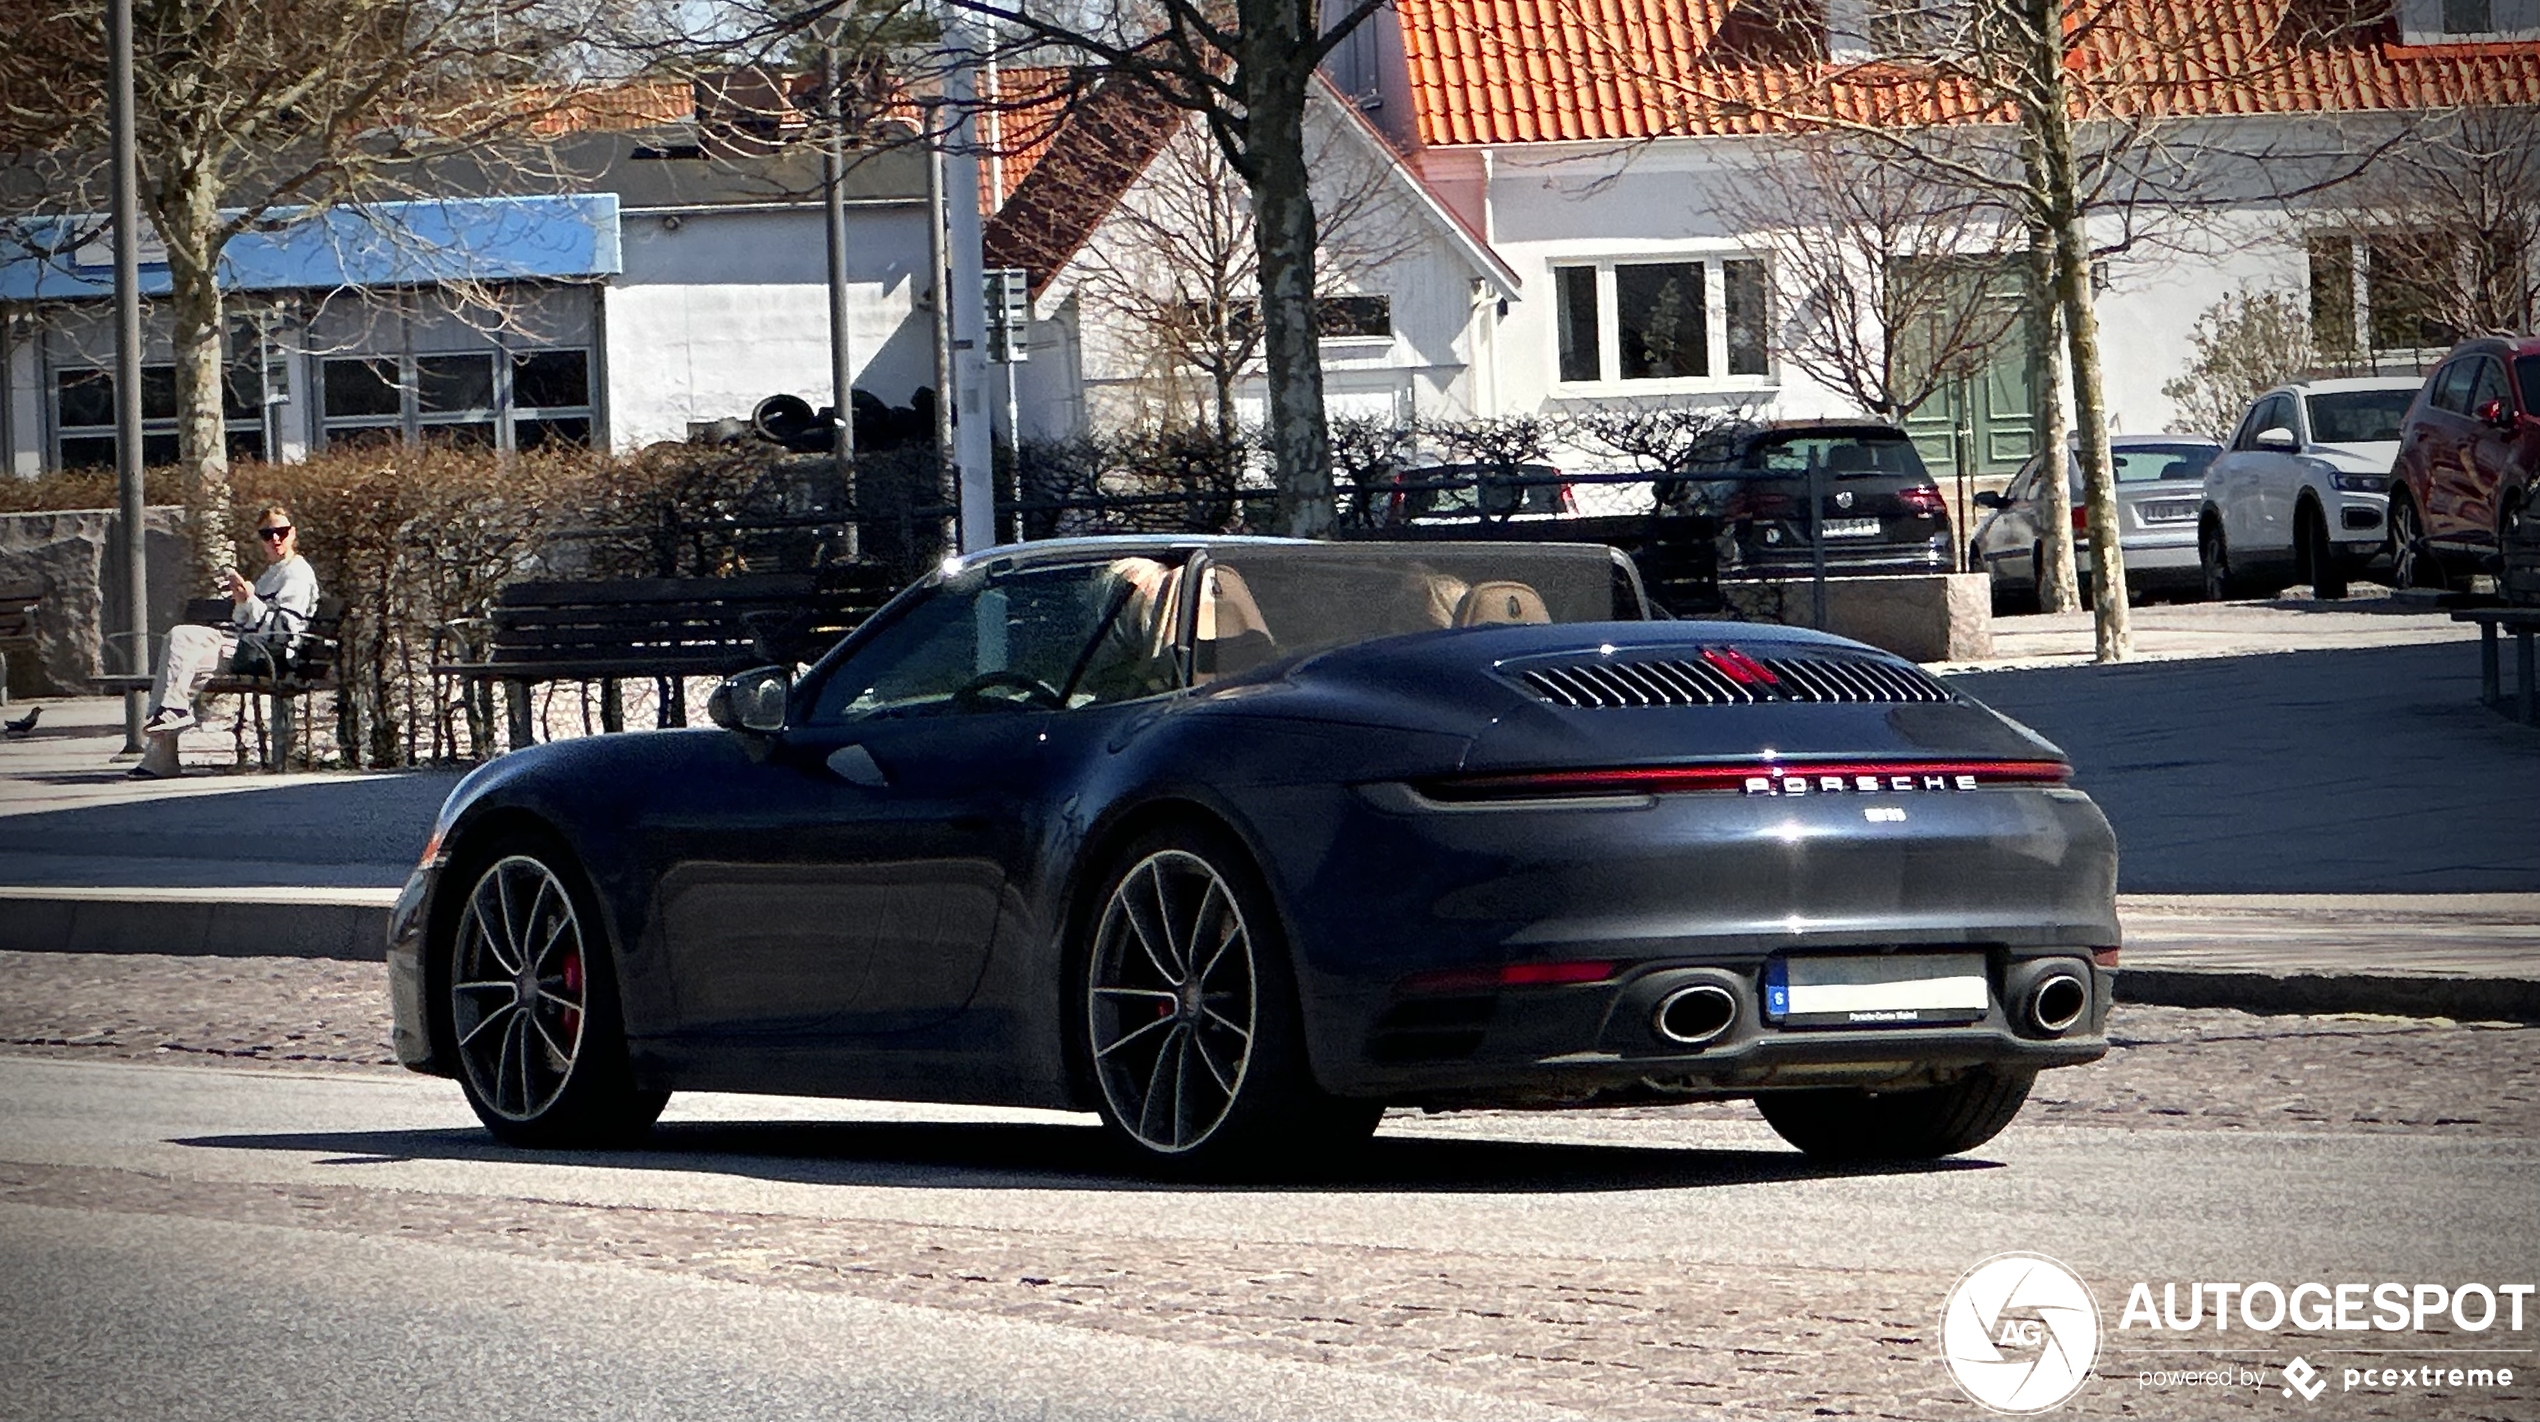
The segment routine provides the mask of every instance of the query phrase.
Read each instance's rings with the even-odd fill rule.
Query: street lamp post
[[[109,19],[110,69],[109,97],[112,158],[112,249],[114,262],[117,462],[119,504],[126,583],[125,670],[142,675],[149,671],[141,417],[141,334],[139,310],[138,198],[133,41],[133,0],[111,0]],[[144,692],[125,692],[125,753],[143,752]]]

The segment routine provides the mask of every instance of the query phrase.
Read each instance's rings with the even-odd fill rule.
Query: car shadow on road
[[[1144,1176],[1096,1126],[1034,1123],[677,1123],[660,1126],[637,1148],[605,1152],[524,1150],[505,1146],[472,1129],[241,1134],[185,1138],[172,1143],[195,1148],[317,1153],[323,1166],[430,1160],[686,1171],[788,1183],[927,1188],[1087,1190],[1311,1190],[1338,1193],[1505,1194],[1688,1189],[1870,1175],[1922,1174],[1998,1168],[1998,1162],[1976,1159],[1850,1165],[1816,1161],[1792,1151],[1586,1142],[1471,1140],[1381,1134],[1350,1158],[1243,1184],[1197,1183]]]

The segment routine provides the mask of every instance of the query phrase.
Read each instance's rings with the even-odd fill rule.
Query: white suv
[[[2220,600],[2307,582],[2319,598],[2342,598],[2349,579],[2387,549],[2388,490],[2402,420],[2422,381],[2418,378],[2373,377],[2296,382],[2269,391],[2255,399],[2223,453],[2206,470],[2198,543],[2207,598]]]

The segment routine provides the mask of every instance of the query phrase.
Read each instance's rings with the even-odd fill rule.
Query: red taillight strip
[[[1463,800],[1509,797],[1588,796],[1748,790],[1754,781],[1769,789],[1787,780],[1806,781],[1808,788],[1859,793],[1968,788],[1961,780],[1976,785],[2060,784],[2070,779],[2070,766],[2061,761],[1841,761],[1835,762],[1643,767],[1556,771],[1472,776],[1434,782],[1422,787],[1432,798]]]
[[[1607,981],[1614,976],[1618,966],[1610,961],[1589,960],[1577,961],[1516,963],[1499,966],[1446,969],[1412,975],[1399,982],[1398,989],[1406,993],[1425,993],[1490,991],[1500,987],[1574,985]]]

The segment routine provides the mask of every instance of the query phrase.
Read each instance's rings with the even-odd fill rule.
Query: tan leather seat
[[[1458,627],[1518,624],[1548,624],[1551,620],[1546,606],[1538,591],[1523,582],[1501,580],[1476,583],[1465,594],[1455,612],[1454,625]]]
[[[1213,565],[1207,569],[1195,612],[1194,684],[1204,684],[1217,675],[1240,671],[1271,659],[1278,649],[1257,603],[1242,575],[1232,568]]]

